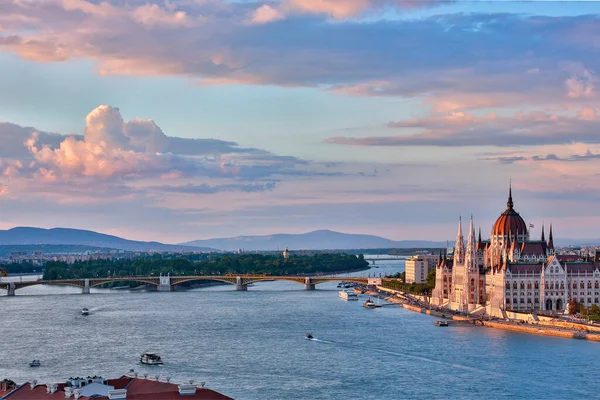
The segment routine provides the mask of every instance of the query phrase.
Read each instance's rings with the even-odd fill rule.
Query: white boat
[[[343,290],[338,292],[339,297],[345,300],[358,300],[358,294],[352,291],[347,291]]]
[[[33,360],[30,364],[29,363],[30,367],[37,367],[41,366],[41,364],[39,360]]]
[[[140,363],[148,365],[163,365],[163,361],[159,355],[153,352],[146,352],[141,355],[140,359]]]
[[[370,296],[363,304],[364,307],[367,308],[379,308],[382,306],[379,304],[377,304],[371,300]]]
[[[89,315],[89,310],[87,308],[83,308],[81,312],[83,316],[84,315]]]
[[[434,324],[435,326],[446,327],[449,325],[448,322],[449,321],[437,320],[439,321],[435,321]]]

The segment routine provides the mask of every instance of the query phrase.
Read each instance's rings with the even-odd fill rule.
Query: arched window
[[[517,289],[517,283],[516,280],[513,284],[513,289]]]
[[[576,289],[577,287],[577,283],[575,282],[573,282],[573,289]]]
[[[539,289],[539,284],[536,280],[535,283],[535,289]]]
[[[595,283],[595,287],[597,290],[600,286],[598,281],[596,281]]]
[[[565,283],[561,282],[560,287],[561,290],[564,290],[564,284]]]
[[[532,287],[532,286],[531,282],[528,282],[527,285],[527,289],[531,289]]]
[[[583,281],[580,283],[580,288],[583,289],[585,288],[585,285]]]
[[[520,289],[524,289],[525,288],[524,283],[522,280],[520,284]]]
[[[510,289],[510,282],[506,282],[506,289]]]
[[[588,282],[588,289],[591,289],[592,288],[592,284],[589,280]]]
[[[548,282],[545,282],[545,289],[548,289],[549,287]]]
[[[550,287],[551,290],[555,289],[554,288],[554,282],[551,282]]]

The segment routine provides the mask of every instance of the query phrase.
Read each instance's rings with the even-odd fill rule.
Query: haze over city
[[[12,0],[0,2],[0,229],[25,226],[89,229],[139,240],[156,240],[168,243],[227,236],[306,232],[317,229],[380,235],[392,239],[445,240],[454,236],[458,217],[472,214],[485,235],[505,207],[510,178],[516,210],[536,226],[531,236],[538,235],[541,224],[553,224],[557,236],[575,238],[598,237],[598,163],[600,151],[598,96],[600,5],[595,2],[482,2],[351,0],[285,0],[280,2]]]

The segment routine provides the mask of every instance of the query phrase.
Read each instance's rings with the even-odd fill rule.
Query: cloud
[[[185,7],[163,6],[157,2],[125,6],[123,2],[99,3],[75,1],[67,6],[57,0],[47,0],[32,7],[20,2],[0,5],[0,14],[18,15],[0,38],[0,49],[39,62],[61,62],[72,58],[93,60],[100,74],[161,75],[180,76],[196,80],[202,84],[245,84],[319,88],[349,95],[394,96],[417,100],[439,112],[522,104],[581,104],[598,99],[596,71],[600,70],[598,47],[591,41],[581,40],[581,26],[600,28],[600,19],[596,16],[552,17],[509,14],[439,14],[430,17],[387,20],[377,14],[366,19],[338,21],[365,15],[364,11],[375,10],[381,12],[424,4],[429,7],[432,2],[356,0],[293,0],[260,4],[243,2],[186,2]],[[278,19],[283,15],[288,16],[285,23],[266,23]]]
[[[388,128],[399,129],[409,132],[401,135],[357,138],[349,137],[333,137],[325,140],[326,143],[359,146],[423,146],[456,147],[492,146],[501,147],[524,146],[536,146],[576,142],[594,144],[600,143],[599,127],[600,122],[589,118],[591,114],[589,109],[584,109],[575,116],[542,112],[518,113],[512,116],[500,117],[493,114],[483,117],[460,113],[452,113],[442,117],[432,116],[427,118],[390,122]]]
[[[84,136],[66,136],[39,132],[32,128],[23,128],[17,125],[4,123],[0,125],[0,138],[5,139],[5,145],[0,152],[0,173],[12,176],[23,174],[43,181],[56,182],[80,178],[137,180],[149,178],[171,177],[192,179],[199,177],[211,177],[252,181],[276,175],[306,176],[321,173],[309,170],[310,162],[289,156],[279,156],[260,149],[239,147],[236,143],[210,139],[189,139],[168,137],[154,121],[138,119],[124,121],[119,109],[106,105],[100,105],[87,115]],[[220,190],[232,190],[236,188],[243,191],[250,191],[253,185],[237,184],[219,186]]]
[[[266,4],[256,9],[252,14],[251,19],[250,17],[250,22],[256,24],[263,24],[276,21],[284,18],[284,14],[279,11]]]
[[[203,184],[195,185],[190,184],[179,186],[166,185],[158,187],[152,189],[162,192],[188,194],[212,194],[222,192],[228,192],[237,191],[249,193],[271,191],[275,189],[277,185],[277,182],[271,181],[273,182],[245,184],[236,184],[214,185]]]

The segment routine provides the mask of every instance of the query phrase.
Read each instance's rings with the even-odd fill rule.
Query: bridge
[[[396,257],[391,256],[387,257],[364,257],[364,260],[370,262],[374,265],[376,261],[399,261],[404,260],[407,258],[404,256],[398,256]]]
[[[306,290],[315,290],[315,285],[326,282],[338,281],[355,282],[365,284],[381,284],[381,278],[346,277],[342,276],[279,276],[257,275],[224,275],[206,276],[202,275],[196,276],[146,276],[99,278],[44,280],[20,281],[4,282],[0,281],[0,289],[8,290],[8,296],[14,296],[17,289],[19,289],[36,285],[50,285],[73,286],[81,288],[83,294],[90,294],[90,287],[95,287],[114,282],[136,282],[155,286],[158,291],[172,291],[179,285],[184,283],[196,281],[216,281],[225,283],[235,285],[237,291],[246,291],[249,284],[266,281],[289,281],[304,285]]]

